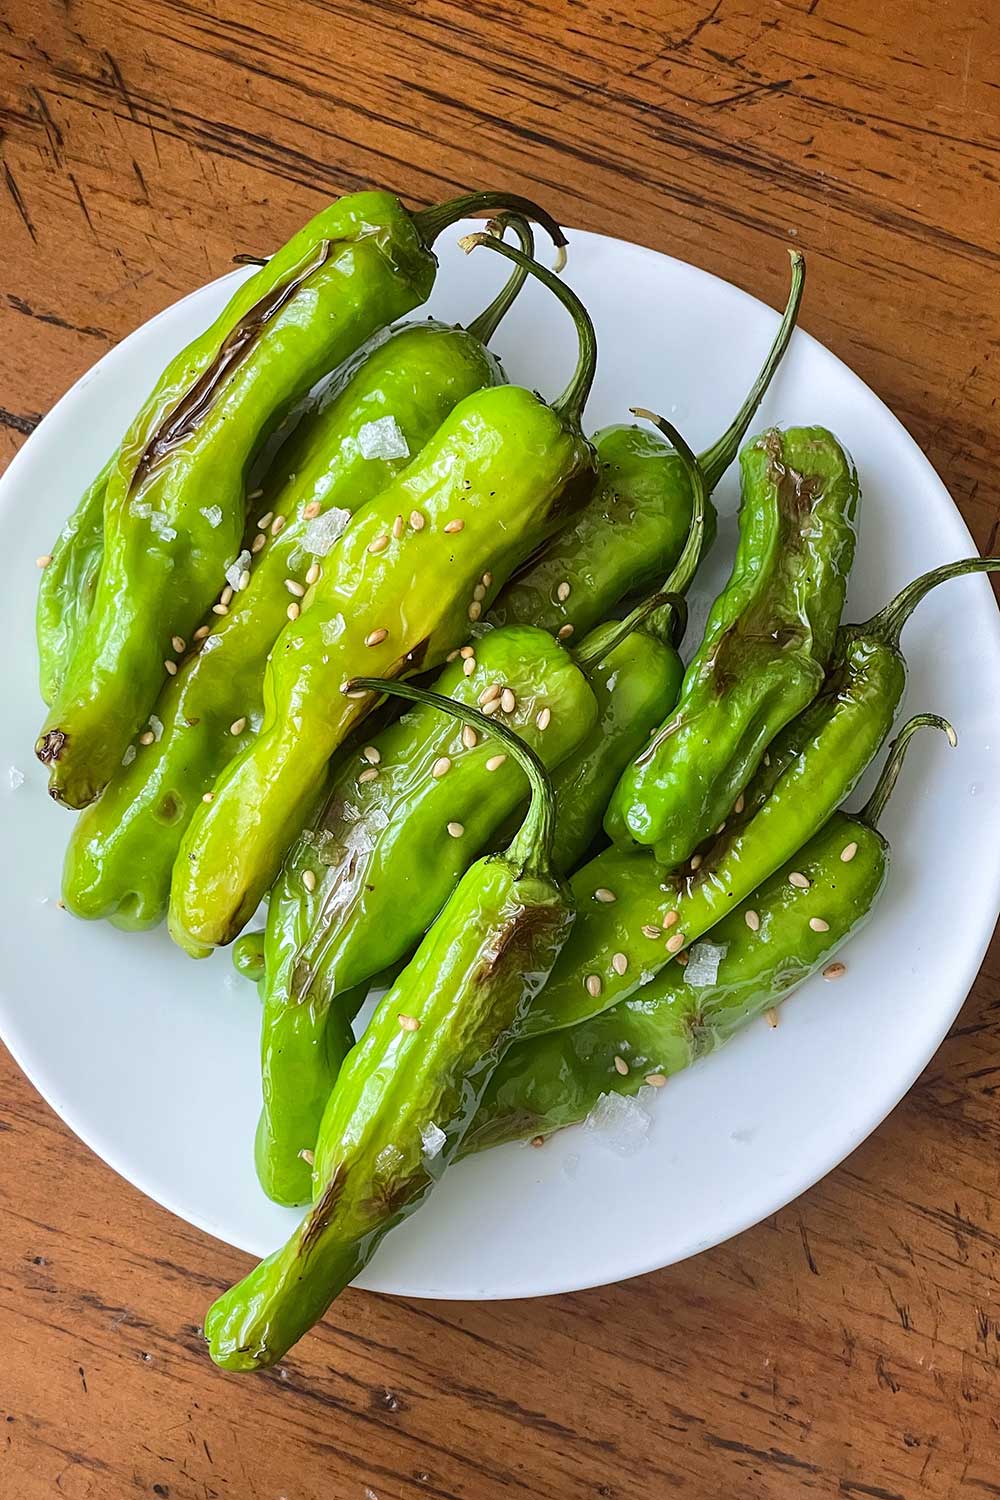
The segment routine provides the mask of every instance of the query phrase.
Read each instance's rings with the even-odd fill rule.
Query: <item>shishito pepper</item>
[[[899,633],[918,601],[935,585],[967,573],[1000,570],[1000,558],[973,558],[940,567],[913,582],[866,624],[842,627],[826,690],[774,744],[775,772],[765,763],[727,824],[692,862],[695,868],[667,869],[643,849],[607,849],[579,870],[572,882],[580,913],[573,933],[525,1028],[532,1035],[576,1024],[622,1001],[747,897],[814,835],[855,785],[888,735],[905,685],[905,664],[899,649]]]
[[[921,725],[949,728],[938,716],[923,714],[910,719],[894,742],[873,795],[857,814],[837,812],[810,841],[691,949],[688,968],[669,965],[631,996],[603,1013],[568,1030],[531,1038],[511,1046],[494,1073],[461,1150],[463,1155],[514,1140],[542,1136],[585,1119],[606,1093],[633,1095],[647,1083],[655,1087],[720,1046],[822,968],[831,981],[845,972],[841,964],[828,967],[836,952],[865,925],[889,874],[889,847],[876,825],[895,783],[911,736]],[[801,871],[811,880],[807,888],[789,879]]]
[[[855,521],[859,492],[855,468],[837,440],[826,429],[812,427],[768,430],[743,448],[741,455],[742,489],[739,542],[730,580],[711,608],[702,642],[686,672],[678,704],[657,735],[623,774],[609,807],[604,827],[613,840],[654,846],[657,859],[668,868],[688,858],[726,817],[754,774],[772,740],[819,692],[834,646],[855,546]]]
[[[83,812],[71,839],[64,864],[63,899],[75,916],[107,919],[129,930],[153,927],[166,915],[172,869],[187,825],[225,766],[250,743],[262,719],[264,659],[287,621],[287,609],[317,577],[350,515],[380,491],[400,472],[460,400],[483,387],[503,383],[503,371],[485,345],[519,290],[525,272],[518,265],[500,296],[466,329],[429,320],[401,325],[366,347],[335,378],[277,454],[255,506],[242,557],[249,577],[219,613],[208,613],[177,673],[164,686],[148,725],[98,801]],[[525,221],[518,221],[518,234],[530,250],[532,237]]]
[[[70,660],[91,613],[103,551],[103,516],[107,484],[114,465],[112,457],[88,488],[63,528],[41,577],[36,615],[36,632],[39,661],[39,682],[41,695],[46,705],[52,702],[60,688]]]
[[[372,332],[421,303],[431,290],[436,263],[430,245],[441,228],[476,208],[527,207],[529,215],[551,223],[541,211],[510,198],[479,194],[412,216],[392,194],[371,192],[340,199],[318,215],[239,288],[212,327],[171,361],[120,445],[105,491],[103,554],[91,612],[36,744],[36,754],[50,769],[49,791],[55,799],[79,809],[101,793],[154,703],[165,677],[176,667],[173,638],[188,639],[223,584],[226,566],[239,552],[246,512],[245,473],[260,445],[296,401],[330,368],[351,354]]]
[[[368,658],[374,671],[393,677],[433,667],[461,642],[513,568],[539,540],[559,528],[588,499],[596,479],[593,451],[582,435],[579,416],[593,380],[597,352],[592,323],[579,300],[558,278],[500,241],[473,235],[469,240],[530,268],[571,312],[580,340],[577,368],[567,388],[552,406],[524,388],[503,385],[478,392],[459,403],[410,467],[354,516],[340,539],[335,562],[308,591],[300,617],[289,622],[274,645],[264,682],[265,718],[258,736],[224,772],[188,827],[172,876],[169,922],[174,939],[195,955],[232,940],[250,918],[305,821],[330,755],[375,702],[369,693],[346,697],[339,690]]]
[[[544,626],[565,640],[577,639],[607,618],[622,597],[648,592],[675,567],[691,527],[692,493],[689,476],[670,440],[636,426],[616,424],[600,430],[593,438],[600,467],[600,481],[592,499],[571,525],[550,541],[537,556],[519,570],[500,593],[486,619],[490,624],[529,623]],[[792,278],[787,306],[767,359],[730,426],[697,460],[710,496],[732,461],[784,355],[796,323],[804,286],[805,262],[801,253],[791,252]],[[706,505],[705,549],[714,537],[716,522],[714,506]]]
[[[347,1057],[327,1106],[316,1151],[314,1204],[288,1242],[214,1303],[204,1319],[212,1360],[231,1371],[251,1371],[275,1364],[310,1327],[371,1258],[384,1235],[422,1203],[457,1152],[489,1079],[550,971],[574,919],[571,897],[551,864],[555,806],[546,771],[534,752],[512,731],[444,698],[438,705],[482,734],[497,736],[531,781],[532,799],[524,823],[507,851],[480,860],[465,873],[443,912],[396,983],[380,1003],[362,1039]],[[419,689],[363,678],[370,691],[385,690],[418,699]]]

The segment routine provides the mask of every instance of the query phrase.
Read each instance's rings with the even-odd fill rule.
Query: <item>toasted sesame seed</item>
[[[459,654],[464,660],[475,656],[475,646],[467,645],[459,649]]]
[[[585,980],[585,987],[587,991],[592,998],[596,998],[600,996],[603,987],[601,977],[596,974],[589,974]]]
[[[305,587],[294,579],[286,578],[284,581],[286,590],[291,594],[298,598],[304,597]]]
[[[815,916],[809,919],[809,925],[812,930],[818,933],[824,933],[830,931],[830,924],[824,919]]]
[[[153,743],[155,739],[154,731],[150,730],[145,730],[139,737],[139,743],[142,745],[147,746]]]
[[[725,831],[726,825],[725,819],[715,830],[715,836],[719,836]]]
[[[493,573],[487,570],[482,576],[481,582],[488,589],[491,585],[493,581]]]
[[[251,576],[249,569],[244,569],[239,576],[238,585],[239,592],[245,590],[249,584]]]
[[[686,952],[681,952],[677,954],[676,953],[675,962],[682,967],[686,967],[689,961],[689,954]]]
[[[301,608],[299,604],[293,601],[287,607],[286,612],[287,618],[291,621],[295,621],[299,616],[301,612]]]
[[[536,717],[536,724],[539,731],[544,732],[551,722],[551,710],[548,706],[544,706],[540,711]]]
[[[223,616],[227,615],[229,612],[228,605],[222,603],[218,603],[212,606],[213,612],[218,615]]]
[[[364,747],[362,752],[363,758],[372,765],[378,765],[381,760],[381,754],[378,748],[372,745]]]
[[[357,779],[360,784],[366,784],[376,779],[380,773],[376,766],[370,766],[360,772]]]
[[[274,518],[271,524],[270,529],[272,536],[277,536],[284,528],[286,524],[286,517],[277,514]]]
[[[491,772],[496,770],[504,764],[507,758],[506,753],[502,753],[489,757],[485,764],[486,770]]]
[[[204,625],[194,631],[192,639],[195,641],[200,641],[207,637],[210,632],[210,626]]]
[[[312,869],[306,868],[302,874],[302,882],[307,892],[311,893],[315,891],[317,883],[317,878],[315,873]]]
[[[764,1013],[764,1018],[771,1029],[775,1029],[778,1025],[778,1013],[776,1007],[770,1007]]]
[[[374,647],[385,641],[388,637],[389,633],[387,629],[381,627],[374,630],[367,635],[365,639],[365,643],[366,647]]]
[[[666,950],[672,954],[677,952],[683,947],[685,940],[685,936],[683,932],[678,931],[669,938],[666,943]]]
[[[617,952],[612,959],[612,968],[617,975],[622,976],[627,972],[628,966],[628,960],[627,955],[622,952]]]
[[[594,899],[604,904],[610,904],[615,902],[617,898],[614,892],[607,888],[600,887],[594,891]]]
[[[482,613],[482,603],[478,600],[474,599],[469,605],[467,611],[467,616],[470,621],[477,621],[480,617]]]
[[[479,695],[478,702],[481,707],[495,699],[499,699],[502,691],[501,685],[495,682],[488,685]]]
[[[186,643],[183,637],[178,635],[174,635],[171,640],[173,650],[177,653],[182,653],[185,649]]]
[[[203,794],[202,799],[203,803],[211,803],[214,799],[214,793],[210,791]]]
[[[420,531],[426,526],[426,517],[420,512],[414,509],[410,514],[409,521],[410,527],[415,531]]]
[[[759,931],[760,927],[760,917],[756,910],[749,909],[744,913],[744,918],[747,928],[753,932]]]
[[[176,662],[171,659],[166,659],[164,662],[165,669],[170,676],[176,675],[178,669]]]
[[[794,887],[798,889],[808,889],[812,883],[802,872],[794,871],[789,874],[788,879],[789,883]]]
[[[464,660],[463,665],[463,674],[468,677],[474,674],[476,670],[476,662],[474,657],[469,657]]]
[[[574,632],[574,626],[570,622],[561,627],[557,633],[557,638],[560,640],[568,639]]]
[[[630,1070],[629,1065],[625,1059],[620,1055],[615,1055],[614,1060],[614,1067],[617,1073],[622,1076],[626,1076]]]
[[[741,793],[736,800],[734,807],[734,813],[738,815],[742,813],[745,807],[745,796]]]
[[[530,1139],[530,1146],[537,1149],[543,1147],[545,1143],[545,1137],[542,1135],[537,1135]]]
[[[322,507],[320,502],[314,500],[310,502],[304,507],[303,516],[306,520],[313,519],[319,515]]]
[[[822,977],[828,981],[834,981],[840,979],[846,972],[846,966],[840,962],[835,962],[826,966],[822,972]]]
[[[647,924],[642,926],[641,930],[644,936],[649,939],[658,939],[661,935],[661,929],[651,924]]]
[[[456,660],[460,655],[458,648],[456,648],[449,652],[446,657],[446,662],[450,664]]]
[[[483,704],[481,710],[484,716],[491,717],[499,711],[500,705],[499,697],[496,697]]]
[[[259,498],[263,495],[264,491],[263,488],[258,488],[248,494],[247,499],[252,500]]]
[[[463,725],[461,733],[461,738],[463,746],[468,749],[476,748],[478,741],[478,732],[470,725]]]
[[[445,755],[434,761],[431,774],[438,779],[444,776],[451,769],[452,763],[451,759]]]
[[[460,532],[464,529],[465,521],[460,518],[453,518],[446,523],[443,529],[445,533],[453,534]]]
[[[480,583],[475,586],[473,590],[473,599],[480,602],[485,599],[486,593],[486,587]]]
[[[385,532],[374,539],[368,546],[367,551],[373,554],[377,554],[383,551],[388,547],[390,538]]]
[[[401,1029],[407,1032],[415,1032],[420,1029],[421,1024],[420,1020],[408,1014],[398,1013],[398,1021]]]
[[[703,854],[697,853],[690,858],[690,868],[692,872],[696,872],[700,867],[703,861]]]
[[[858,845],[856,841],[852,841],[845,846],[840,855],[840,859],[844,862],[850,862],[855,856],[858,849]]]
[[[263,548],[266,543],[266,535],[261,532],[255,537],[250,549],[253,554],[257,553]]]
[[[246,716],[241,716],[232,722],[230,726],[230,734],[237,736],[242,733],[246,726],[247,722]]]
[[[679,919],[679,913],[675,910],[668,910],[663,916],[661,925],[664,930],[668,930],[676,924]]]
[[[661,1073],[650,1073],[645,1076],[644,1082],[648,1085],[655,1088],[660,1088],[664,1086],[667,1080],[666,1076]]]
[[[404,527],[404,520],[402,515],[397,515],[392,525],[392,534],[394,538],[399,539],[402,535]]]
[[[232,586],[228,584],[222,589],[220,596],[219,602],[224,605],[229,605],[232,599],[234,591]]]
[[[572,588],[568,582],[564,581],[558,585],[556,592],[556,597],[559,602],[564,602],[569,596]]]
[[[514,714],[517,704],[516,697],[514,693],[509,687],[505,687],[501,693],[501,708],[504,713],[509,714]]]
[[[274,515],[273,510],[269,510],[257,520],[257,524],[258,530],[265,531],[273,519]]]
[[[310,1166],[314,1165],[315,1157],[314,1152],[308,1148],[304,1148],[299,1151],[298,1156]]]
[[[51,554],[43,554],[36,558],[36,567],[43,569],[49,566],[53,560]]]
[[[310,566],[305,575],[305,580],[306,584],[311,586],[317,582],[321,575],[321,568],[319,563],[314,561]]]
[[[450,836],[455,839],[461,838],[464,834],[465,830],[463,824],[456,821],[452,821],[447,824],[447,831]]]

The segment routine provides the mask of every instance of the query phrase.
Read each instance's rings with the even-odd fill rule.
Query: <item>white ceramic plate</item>
[[[931,733],[917,739],[883,825],[896,853],[891,883],[869,928],[845,952],[849,975],[836,986],[814,980],[785,1008],[777,1031],[760,1022],[662,1091],[645,1148],[624,1159],[583,1129],[566,1132],[538,1151],[509,1146],[457,1167],[424,1210],[388,1239],[360,1284],[386,1292],[432,1298],[504,1298],[552,1293],[606,1283],[670,1264],[725,1239],[775,1211],[842,1160],[892,1109],[940,1043],[976,974],[998,910],[1000,779],[1000,620],[985,579],[952,582],[922,604],[903,638],[912,671],[905,709],[944,712],[960,731],[957,752]],[[233,289],[235,274],[203,288],[139,329],[78,382],[24,446],[0,483],[0,638],[5,639],[0,736],[0,1028],[21,1067],[68,1124],[117,1171],[181,1217],[256,1255],[269,1251],[288,1233],[295,1216],[268,1203],[254,1180],[251,1146],[258,1109],[257,1006],[254,989],[233,974],[227,953],[195,965],[159,933],[132,936],[74,920],[55,906],[69,815],[49,802],[31,746],[43,714],[34,676],[35,565],[169,357],[210,322]],[[620,241],[574,232],[567,275],[595,316],[601,367],[587,418],[591,427],[625,419],[628,405],[645,404],[669,414],[696,449],[714,439],[736,408],[773,335],[778,315],[744,293],[688,265]],[[863,619],[920,570],[974,551],[966,527],[928,462],[885,406],[837,358],[799,331],[761,414],[761,422],[826,423],[850,446],[865,489],[860,541],[847,618]],[[573,341],[565,316],[545,291],[530,285],[495,341],[511,376],[554,395],[572,367]],[[485,253],[463,257],[449,238],[431,310],[453,320],[475,314],[504,273]],[[737,485],[732,470],[719,490],[720,537],[694,598],[696,631],[732,557]],[[8,767],[20,768],[26,780],[12,791]]]

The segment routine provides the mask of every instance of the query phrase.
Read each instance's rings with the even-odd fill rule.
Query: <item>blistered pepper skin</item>
[[[623,775],[610,804],[604,828],[616,843],[652,846],[659,862],[670,868],[689,858],[727,817],[757,769],[772,739],[818,694],[832,653],[855,547],[855,520],[859,495],[856,469],[836,439],[823,428],[771,429],[745,446],[741,454],[742,488],[739,541],[731,579],[712,607],[702,643],[686,672],[677,707],[656,736]]]
[[[134,759],[118,769],[100,800],[84,811],[71,838],[64,867],[63,900],[75,916],[107,919],[130,931],[156,926],[166,915],[172,869],[186,828],[202,799],[231,760],[251,743],[263,715],[263,662],[284,625],[293,598],[286,581],[303,590],[311,564],[324,569],[336,559],[327,539],[309,543],[329,526],[331,535],[400,472],[461,398],[504,378],[498,363],[478,339],[464,329],[427,321],[400,327],[349,362],[277,454],[253,509],[243,545],[251,577],[246,588],[235,592],[224,615],[208,614],[209,635],[193,643],[176,676],[168,679],[155,706],[152,743],[136,745]],[[366,456],[358,436],[368,423],[391,420],[408,453],[397,457]]]
[[[327,207],[238,289],[212,327],[171,361],[122,443],[106,484],[103,552],[93,607],[35,748],[50,771],[50,795],[71,807],[83,808],[105,788],[162,688],[174,636],[187,640],[223,586],[225,566],[239,553],[245,520],[244,473],[265,436],[324,373],[351,354],[374,331],[427,298],[436,263],[400,202],[387,193],[361,193]]]
[[[36,613],[36,636],[39,661],[39,687],[44,702],[49,705],[58,693],[70,661],[90,614],[98,578],[103,547],[103,519],[105,495],[113,460],[109,460],[89,487],[60,533],[41,578]]]

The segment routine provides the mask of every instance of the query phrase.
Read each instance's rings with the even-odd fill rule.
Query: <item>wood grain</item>
[[[998,452],[1000,53],[993,0],[704,0],[610,6],[595,0],[234,0],[9,0],[0,16],[1,455],[8,458],[59,394],[117,339],[181,294],[225,269],[234,251],[272,248],[331,194],[375,181],[421,203],[473,184],[533,190],[566,222],[623,235],[678,254],[778,304],[785,295],[780,240],[807,248],[812,272],[806,325],[888,400],[941,472],[984,552],[1000,535],[994,455]],[[902,1500],[1000,1497],[1000,997],[1000,949],[995,945],[960,1019],[923,1079],[875,1136],[817,1188],[758,1228],[688,1264],[612,1289],[524,1304],[423,1304],[353,1293],[280,1371],[243,1382],[213,1370],[196,1332],[208,1299],[244,1270],[245,1260],[148,1203],[87,1152],[38,1099],[8,1058],[2,1060],[0,1494],[26,1500],[159,1496],[177,1500],[500,1500],[515,1495],[550,1500],[779,1500],[808,1495]]]

